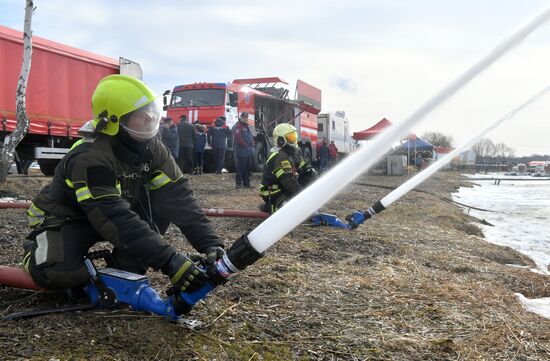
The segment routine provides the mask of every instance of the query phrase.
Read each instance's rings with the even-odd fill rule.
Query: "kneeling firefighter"
[[[99,82],[92,98],[92,107],[95,118],[91,123],[93,135],[79,140],[61,161],[52,180],[34,199],[27,213],[32,231],[25,243],[24,267],[39,286],[53,290],[73,288],[86,284],[90,278],[83,259],[95,242],[107,241],[114,245],[108,265],[115,268],[142,274],[150,267],[166,274],[176,290],[191,292],[203,286],[207,278],[189,257],[178,252],[161,237],[172,222],[177,226],[196,250],[207,255],[206,262],[213,263],[223,255],[224,242],[216,234],[195,199],[189,185],[167,149],[156,136],[159,127],[160,111],[154,92],[141,81],[128,76],[110,75]]]
[[[296,128],[292,124],[283,123],[276,126],[273,131],[273,141],[275,145],[272,149],[264,167],[263,176],[260,188],[260,194],[265,203],[261,208],[266,212],[273,213],[279,209],[284,203],[302,190],[305,186],[314,181],[317,177],[317,171],[310,165],[304,159],[298,146],[298,136]]]

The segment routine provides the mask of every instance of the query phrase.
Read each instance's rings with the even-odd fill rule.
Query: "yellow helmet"
[[[111,75],[100,80],[92,96],[92,108],[94,115],[92,126],[96,129],[101,119],[108,119],[107,123],[100,126],[100,131],[105,134],[110,135],[116,135],[119,131],[121,120],[123,127],[137,138],[142,139],[150,138],[156,134],[160,118],[160,107],[156,101],[156,95],[148,86],[138,79],[124,75]],[[128,121],[131,115],[139,113],[149,119],[148,127],[137,130],[132,130],[123,124]]]
[[[292,125],[287,123],[281,123],[274,128],[273,133],[273,143],[282,148],[287,144],[295,148],[298,148],[298,136],[296,128]]]

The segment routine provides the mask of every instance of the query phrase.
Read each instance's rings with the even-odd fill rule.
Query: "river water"
[[[513,178],[514,180],[502,180],[498,186],[493,180],[478,180],[472,181],[478,185],[471,188],[462,187],[452,196],[455,201],[479,208],[492,211],[492,212],[469,210],[469,214],[481,219],[485,219],[495,226],[481,226],[487,241],[500,245],[508,246],[528,256],[536,263],[536,267],[533,271],[545,274],[550,276],[550,272],[548,268],[550,264],[550,180],[535,180],[539,178],[515,176],[507,176],[496,174],[468,175],[474,178],[486,177],[491,178]],[[517,293],[518,300],[529,310],[550,319],[550,297],[530,300]]]

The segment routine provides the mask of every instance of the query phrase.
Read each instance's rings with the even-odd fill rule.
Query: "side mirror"
[[[166,110],[168,102],[167,97],[170,93],[171,92],[170,90],[166,90],[163,94],[163,106],[164,104],[163,110]]]
[[[163,105],[163,110],[166,111],[168,110],[168,105]]]

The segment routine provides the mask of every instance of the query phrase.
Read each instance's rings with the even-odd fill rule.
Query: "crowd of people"
[[[181,115],[178,126],[174,125],[171,118],[164,118],[161,123],[160,138],[170,152],[184,174],[195,175],[203,175],[204,165],[204,157],[206,144],[212,148],[215,159],[215,174],[221,174],[224,166],[228,143],[232,142],[234,149],[235,179],[235,189],[252,188],[250,177],[253,166],[255,147],[254,137],[249,125],[249,116],[248,112],[241,112],[238,121],[231,130],[226,123],[226,118],[222,116],[217,118],[212,126],[206,130],[204,125],[197,121],[191,124],[185,115]],[[292,124],[284,123],[276,126],[273,132],[273,146],[267,159],[262,176],[259,193],[264,202],[260,209],[270,213],[277,211],[283,204],[303,189],[307,184],[316,179],[318,172],[303,158],[298,143],[298,134],[296,129]],[[338,149],[333,140],[329,143],[324,139],[317,145],[317,160],[319,172],[325,172],[336,163],[338,156]]]
[[[186,115],[181,115],[177,127],[171,118],[165,117],[161,119],[161,126],[159,137],[169,150],[184,174],[195,175],[203,174],[204,168],[204,156],[206,144],[212,148],[215,159],[215,174],[221,174],[224,167],[227,148],[231,140],[235,147],[235,166],[236,170],[235,183],[236,188],[250,188],[250,173],[252,169],[254,151],[255,145],[253,136],[248,123],[248,112],[242,112],[237,123],[231,130],[226,124],[225,116],[218,117],[214,122],[214,126],[207,128],[197,120],[192,125],[188,120]],[[327,145],[327,139],[322,139],[317,146],[317,163],[319,172],[325,172],[337,162],[338,156],[338,149],[332,139]]]
[[[222,116],[215,120],[215,126],[208,129],[197,120],[192,125],[185,114],[179,118],[179,124],[175,125],[172,118],[167,117],[161,118],[161,126],[158,135],[163,143],[168,149],[180,168],[184,174],[195,175],[203,174],[204,166],[204,156],[206,145],[210,145],[214,151],[216,162],[216,174],[221,174],[225,160],[227,145],[233,134],[226,124],[226,118]]]
[[[214,126],[205,131],[205,127],[197,121],[193,124],[189,123],[185,115],[181,116],[179,125],[175,126],[170,118],[163,118],[160,134],[161,139],[181,168],[183,173],[194,175],[199,175],[203,173],[205,147],[207,143],[214,151],[216,167],[215,174],[221,174],[224,164],[228,140],[233,139],[235,162],[235,188],[252,188],[250,177],[252,169],[255,146],[254,138],[248,123],[248,112],[243,112],[231,131],[226,124],[225,117],[220,117],[215,120]],[[260,209],[266,212],[273,213],[317,177],[317,172],[303,157],[298,145],[298,134],[296,129],[292,124],[283,123],[275,127],[272,134],[274,146],[271,150],[266,162],[262,176],[259,193],[264,202]],[[336,161],[338,150],[333,141],[328,146],[325,138],[319,146],[317,152],[320,172],[324,172]]]

